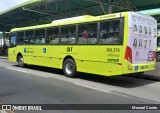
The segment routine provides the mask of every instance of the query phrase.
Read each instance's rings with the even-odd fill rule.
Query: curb
[[[0,59],[4,59],[8,60],[8,57],[0,57]]]

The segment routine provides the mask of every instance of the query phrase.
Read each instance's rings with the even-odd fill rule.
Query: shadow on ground
[[[116,86],[126,88],[130,88],[139,87],[150,84],[151,84],[157,81],[155,81],[151,79],[150,80],[146,80],[142,77],[144,76],[143,74],[131,75],[126,75],[114,76],[110,76],[110,77],[98,75],[85,73],[78,73],[78,79],[86,80],[88,81],[100,83],[108,85]],[[62,70],[60,69],[58,69],[46,67],[40,66],[28,65],[24,68],[36,70],[39,71],[41,71],[49,73],[57,74],[61,76],[64,76],[64,74]],[[14,65],[12,66],[18,67],[18,65]]]

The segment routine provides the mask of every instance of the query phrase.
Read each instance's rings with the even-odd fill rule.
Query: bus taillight
[[[132,50],[128,45],[126,48],[125,55],[125,59],[129,61],[131,64],[132,62]]]

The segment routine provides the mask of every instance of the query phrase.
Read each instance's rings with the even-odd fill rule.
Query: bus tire
[[[156,61],[158,61],[159,63],[160,59],[160,53],[157,53],[156,56]]]
[[[77,77],[76,74],[77,73],[76,70],[76,64],[74,60],[70,58],[69,58],[65,60],[63,64],[63,71],[65,75],[66,76],[72,78]]]
[[[23,56],[21,55],[19,56],[18,57],[18,66],[22,68],[25,66]]]

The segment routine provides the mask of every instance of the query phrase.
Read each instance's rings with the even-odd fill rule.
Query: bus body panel
[[[16,49],[18,52],[18,49],[16,48],[9,48],[8,53],[8,60],[12,62],[17,62],[17,56]]]
[[[61,45],[57,50],[57,47],[55,46],[47,46],[41,45],[43,46],[20,46],[17,48],[19,52],[16,53],[16,55],[14,55],[14,62],[16,62],[16,60],[18,53],[21,53],[24,58],[24,63],[29,64],[45,66],[50,67],[58,68],[62,69],[63,61],[65,57],[70,56],[74,59],[77,65],[77,71],[82,72],[97,74],[106,75],[106,76],[111,75],[117,75],[122,74],[123,70],[122,59],[123,55],[120,54],[120,50],[118,53],[112,53],[115,51],[114,48],[111,50],[110,49],[111,47],[102,46],[100,47],[90,45],[92,46],[65,46]],[[73,49],[71,50],[68,54],[67,49],[68,47]],[[13,61],[12,56],[8,58],[11,61]],[[45,53],[44,51],[44,47],[46,51]],[[111,54],[109,51],[112,51]],[[11,50],[12,49],[10,49],[9,54]]]
[[[123,66],[123,47],[122,45],[118,45],[112,46],[114,45],[110,46],[112,45],[108,46],[102,45],[100,47],[100,60],[101,64],[100,64],[102,69],[100,70],[103,72],[107,75],[118,75],[122,74],[124,69]]]

